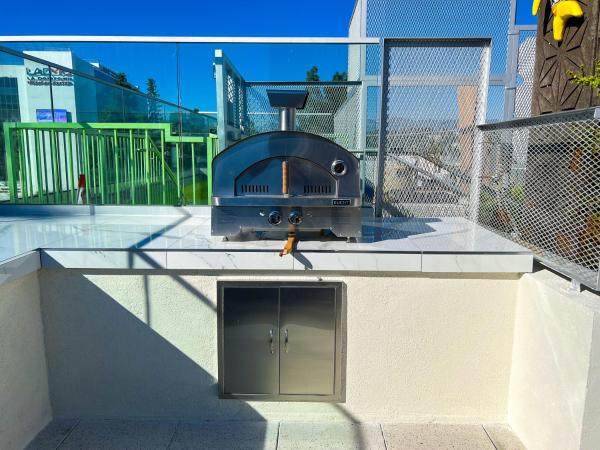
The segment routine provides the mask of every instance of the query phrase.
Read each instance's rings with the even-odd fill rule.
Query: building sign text
[[[28,67],[26,70],[28,84],[34,86],[74,86],[74,78],[72,74],[66,71],[56,68],[40,67],[33,69]]]

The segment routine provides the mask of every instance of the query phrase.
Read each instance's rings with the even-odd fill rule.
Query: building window
[[[20,115],[19,97],[17,79],[12,77],[0,77],[0,122],[11,121],[17,122],[21,120]]]

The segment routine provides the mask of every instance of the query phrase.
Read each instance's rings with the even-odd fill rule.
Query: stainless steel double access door
[[[221,396],[227,398],[252,398],[268,400],[303,400],[340,401],[342,396],[341,357],[341,327],[342,283],[302,283],[296,284],[219,282],[219,383]]]

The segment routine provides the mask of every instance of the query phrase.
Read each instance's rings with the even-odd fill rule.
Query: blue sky
[[[533,0],[518,0],[517,7],[517,23],[522,24],[533,24],[537,23],[537,18],[531,15],[532,10],[532,6]]]
[[[60,3],[36,0],[30,1],[8,1],[3,4],[3,16],[11,19],[3,21],[0,33],[6,35],[152,35],[203,36],[346,36],[355,0],[242,0],[157,2],[134,0],[107,0],[85,3],[66,0]],[[323,79],[330,80],[334,72],[347,70],[347,46],[327,46],[255,45],[251,46],[231,45],[181,45],[180,50],[182,104],[188,107],[214,111],[214,82],[212,78],[212,63],[215,47],[223,48],[236,65],[240,67],[246,80],[271,80],[276,79],[303,80],[307,69],[313,64],[318,65]],[[148,77],[156,78],[161,97],[173,102],[177,101],[176,49],[174,45],[74,44],[68,46],[85,59],[95,59],[116,70],[126,72],[130,80],[142,87]],[[531,15],[531,0],[519,0],[519,23],[533,23],[535,19]],[[27,48],[48,49],[48,45],[40,44],[33,46],[29,43]],[[65,48],[60,44],[51,44],[50,48]]]
[[[0,33],[6,35],[43,34],[133,35],[220,36],[343,36],[347,34],[347,27],[355,0],[225,0],[215,1],[201,0],[179,1],[104,0],[96,2],[86,2],[67,0],[56,2],[39,0],[29,1],[7,0],[2,7],[2,16],[11,20],[3,20]]]
[[[4,1],[2,8],[4,18],[0,34],[9,35],[44,34],[132,35],[231,36],[345,36],[355,0],[229,0],[213,1],[203,0],[160,2],[133,0],[103,0],[99,2],[86,2],[67,0],[58,3],[44,0],[24,1]],[[532,0],[519,0],[519,16],[522,23],[533,22],[530,12]]]

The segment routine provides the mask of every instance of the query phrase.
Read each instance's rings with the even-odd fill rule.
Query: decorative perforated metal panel
[[[483,39],[385,39],[384,44],[384,57],[382,79],[381,123],[377,181],[376,214],[386,216],[415,216],[419,217],[468,216],[477,208],[478,176],[481,146],[480,135],[475,125],[485,123],[490,61],[490,41]]]
[[[600,109],[587,109],[483,126],[483,155],[480,204],[478,216],[479,223],[531,249],[544,264],[596,290],[600,289],[599,272],[600,248],[600,119]]]
[[[358,0],[365,3],[366,9],[366,30],[365,36],[378,37],[439,38],[490,37],[493,43],[492,74],[504,74],[506,70],[506,55],[508,43],[508,33],[510,18],[511,0],[480,0],[476,2],[467,1],[431,0],[424,2],[404,2],[397,0]]]
[[[297,111],[296,122],[297,130],[316,134],[332,140],[350,151],[360,148],[358,144],[361,123],[360,118],[361,113],[360,104],[361,82],[283,82],[279,83],[269,82],[245,82],[245,93],[247,122],[244,128],[244,132],[246,136],[279,129],[279,121],[277,109],[270,106],[267,95],[267,89],[305,89],[310,93],[305,108]]]

